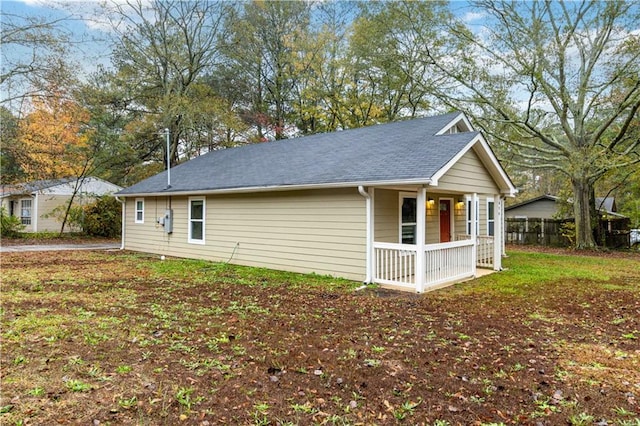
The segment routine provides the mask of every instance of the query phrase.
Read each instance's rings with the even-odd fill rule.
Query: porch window
[[[417,213],[417,202],[415,196],[401,196],[401,215],[400,238],[402,244],[416,244],[416,229],[417,221],[416,217]]]
[[[471,198],[467,198],[466,221],[466,231],[469,236],[472,232],[471,223],[472,208],[473,202]],[[477,201],[475,207],[475,213],[476,219],[475,223],[476,231],[476,235],[479,235],[479,201]]]
[[[144,199],[136,199],[135,202],[135,223],[144,223]]]
[[[205,244],[205,200],[201,198],[189,198],[189,216],[188,220],[189,222],[188,243]]]
[[[21,223],[24,225],[31,225],[32,221],[32,200],[30,199],[25,199],[21,200]]]
[[[492,236],[494,236],[495,232],[495,228],[494,205],[494,201],[492,198],[488,198],[487,201],[487,235]]]

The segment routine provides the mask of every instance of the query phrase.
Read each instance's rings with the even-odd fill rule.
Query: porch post
[[[493,269],[497,271],[501,270],[501,267],[503,231],[502,230],[504,221],[502,211],[502,200],[500,194],[494,194],[494,230],[493,265]]]
[[[375,282],[376,274],[376,269],[375,250],[374,246],[375,238],[375,188],[371,186],[368,190],[370,198],[369,207],[369,228],[367,238],[368,236],[370,242],[368,246],[370,252],[367,254],[368,260],[368,264],[370,281],[369,283],[371,284]]]
[[[422,187],[418,189],[416,202],[417,206],[416,219],[416,246],[417,250],[416,257],[415,275],[416,283],[416,291],[420,293],[424,292],[426,275],[425,258],[425,237],[426,215],[426,187]]]
[[[474,273],[474,277],[476,277],[477,261],[477,241],[478,219],[479,198],[477,193],[473,193],[472,199],[471,214],[471,240],[473,241],[472,252],[473,269]]]
[[[39,214],[38,209],[38,205],[39,201],[38,192],[36,192],[32,202],[31,215],[31,222],[32,232],[38,232],[38,216]]]
[[[501,253],[504,258],[506,255],[506,217],[504,212],[505,202],[505,198],[501,197],[500,201],[501,203],[501,207],[500,209],[502,217],[502,232]]]

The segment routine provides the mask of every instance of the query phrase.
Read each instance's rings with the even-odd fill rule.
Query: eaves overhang
[[[122,198],[158,196],[178,196],[201,195],[234,194],[285,191],[320,189],[349,188],[356,188],[360,186],[367,187],[392,186],[403,185],[422,185],[427,186],[433,183],[431,179],[419,179],[386,180],[347,182],[309,184],[287,185],[256,186],[250,187],[228,188],[197,190],[173,190],[170,188],[161,191],[137,193],[116,193],[115,195]]]

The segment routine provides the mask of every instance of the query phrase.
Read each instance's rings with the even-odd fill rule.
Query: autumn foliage
[[[43,179],[73,176],[81,176],[91,160],[88,149],[92,133],[86,126],[90,118],[89,112],[76,102],[68,98],[61,91],[53,91],[47,96],[36,97],[33,101],[33,111],[20,122],[18,137],[20,148],[21,165],[26,175],[33,179]]]

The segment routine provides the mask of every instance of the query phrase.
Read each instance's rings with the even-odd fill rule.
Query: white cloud
[[[465,23],[470,23],[483,19],[487,16],[487,14],[483,12],[473,12],[469,11],[471,12],[467,12],[459,18]]]

